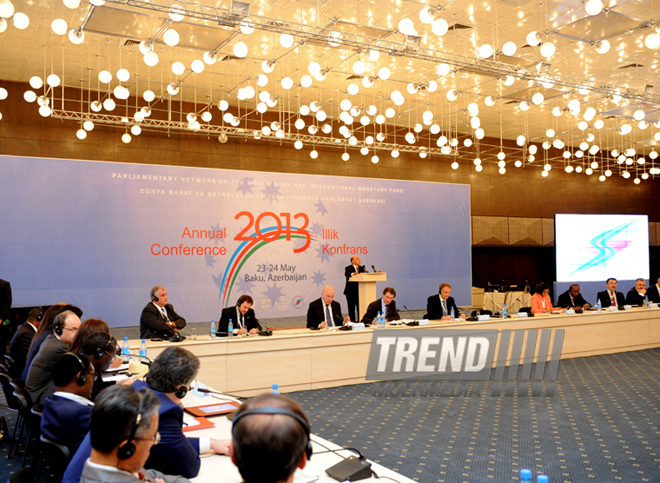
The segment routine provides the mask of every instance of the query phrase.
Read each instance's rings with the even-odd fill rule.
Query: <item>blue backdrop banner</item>
[[[101,317],[112,326],[136,325],[153,285],[164,285],[177,312],[190,321],[208,321],[219,318],[220,308],[234,304],[242,293],[252,294],[258,318],[305,316],[308,303],[320,296],[323,285],[334,285],[337,299],[346,313],[344,269],[352,255],[359,255],[364,265],[387,272],[387,282],[379,283],[379,291],[387,285],[396,288],[398,307],[425,308],[427,296],[437,293],[439,282],[450,282],[458,305],[471,304],[471,278],[470,191],[467,185],[165,166],[0,156],[0,278],[11,281],[15,305],[34,305],[67,302],[81,306],[85,317]]]

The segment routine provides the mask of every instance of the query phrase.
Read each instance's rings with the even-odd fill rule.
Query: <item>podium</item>
[[[369,304],[374,301],[380,298],[377,291],[376,282],[382,282],[387,280],[386,276],[386,272],[367,272],[352,276],[349,280],[349,283],[358,283],[359,304],[358,311],[358,320],[361,320],[365,313]]]

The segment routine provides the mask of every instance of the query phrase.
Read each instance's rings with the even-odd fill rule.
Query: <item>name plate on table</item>
[[[658,304],[656,303],[649,303],[648,306],[648,308],[658,308]]]
[[[358,330],[365,329],[365,324],[361,322],[357,323],[352,323],[351,326],[353,330]]]
[[[423,320],[419,320],[419,325],[422,326],[429,325],[430,323],[430,321],[426,319],[421,319]]]
[[[630,305],[624,305],[624,310],[632,310],[632,306]]]
[[[518,312],[517,314],[517,318],[526,318],[528,317],[528,313],[526,312]]]
[[[614,306],[610,306],[608,309],[608,311],[613,312],[613,311],[617,311],[619,310],[618,307]]]
[[[574,309],[570,308],[568,309],[567,309],[565,313],[568,315],[573,314],[575,314],[576,313]]]
[[[489,321],[491,317],[487,314],[481,315],[482,314],[478,315],[478,321]]]

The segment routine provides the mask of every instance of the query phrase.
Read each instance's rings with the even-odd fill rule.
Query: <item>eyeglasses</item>
[[[152,441],[153,439],[153,445],[158,445],[161,440],[161,436],[159,432],[157,431],[154,436],[153,438],[134,438],[135,440],[144,441]]]
[[[95,381],[98,379],[98,375],[95,370],[91,372],[87,372],[88,377],[89,376],[92,376],[92,380]]]
[[[78,327],[64,327],[63,330],[67,330],[69,331],[76,332],[78,331]]]

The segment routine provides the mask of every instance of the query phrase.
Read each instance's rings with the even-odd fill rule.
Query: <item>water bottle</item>
[[[380,316],[380,328],[386,328],[386,318],[384,313],[381,313]]]
[[[376,328],[381,328],[381,313],[379,310],[376,319]]]
[[[648,300],[648,296],[645,296],[643,304],[643,308],[648,308],[649,301]]]
[[[531,482],[532,473],[531,470],[527,469],[521,469],[520,472],[520,479],[521,483],[530,482]]]
[[[233,323],[232,319],[229,319],[228,328],[228,337],[233,337]]]
[[[142,338],[141,343],[139,354],[141,360],[147,360],[147,351],[146,342],[144,338],[143,340]]]
[[[548,476],[543,474],[541,474],[537,476],[536,482],[539,483],[548,483],[549,481]]]
[[[455,311],[453,306],[450,311],[450,316],[452,323],[455,319]]]
[[[122,347],[121,356],[122,362],[125,363],[129,362],[130,356],[130,354],[128,342],[128,337],[126,336],[125,335]]]
[[[502,312],[502,317],[504,320],[507,316],[506,305],[504,302]]]
[[[278,383],[273,383],[272,386],[272,394],[277,395],[279,395],[279,387]]]
[[[599,297],[597,300],[596,306],[597,312],[601,313],[602,307],[601,302]]]
[[[212,320],[211,324],[210,333],[210,337],[211,339],[215,339],[216,337],[216,328],[214,320]]]

